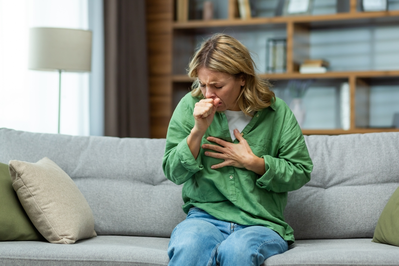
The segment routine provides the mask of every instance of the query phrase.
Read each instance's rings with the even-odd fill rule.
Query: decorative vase
[[[302,128],[303,123],[305,119],[306,111],[304,107],[303,108],[303,103],[301,98],[294,98],[291,102],[289,106],[295,116],[300,127]]]

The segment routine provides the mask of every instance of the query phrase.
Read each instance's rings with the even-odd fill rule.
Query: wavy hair
[[[195,97],[204,98],[201,91],[198,79],[198,70],[203,67],[213,71],[221,72],[229,74],[237,78],[243,77],[245,81],[245,85],[241,87],[241,91],[237,99],[238,107],[247,115],[253,115],[254,112],[269,107],[275,100],[275,96],[274,92],[270,90],[271,85],[268,81],[257,76],[255,72],[255,64],[247,48],[240,42],[236,39],[226,34],[215,34],[201,44],[200,48],[194,55],[189,65],[188,76],[196,79],[191,86],[192,90],[191,94]]]

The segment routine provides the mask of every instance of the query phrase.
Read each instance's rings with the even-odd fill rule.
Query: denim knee
[[[232,234],[224,241],[220,244],[217,250],[216,260],[218,263],[218,265],[244,265],[248,266],[257,265],[261,264],[254,264],[254,261],[263,261],[265,260],[262,255],[257,250],[257,244],[253,242],[249,242],[239,238],[236,234]]]
[[[257,266],[261,265],[268,257],[285,252],[288,248],[287,242],[282,239],[278,234],[268,228],[257,226],[252,226],[233,233],[218,247],[216,259],[220,265],[252,265]]]
[[[221,241],[223,241],[223,237],[219,230],[216,227],[209,223],[198,219],[189,219],[180,223],[174,230],[172,234],[168,249],[168,255],[170,259],[169,265],[206,265],[214,253],[216,248]]]

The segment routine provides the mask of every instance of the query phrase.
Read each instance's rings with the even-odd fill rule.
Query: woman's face
[[[237,78],[232,75],[220,72],[210,70],[205,67],[201,67],[198,71],[198,78],[200,85],[201,91],[205,98],[210,99],[215,99],[219,97],[220,101],[217,107],[217,111],[226,111],[224,110],[238,111],[240,110],[237,104],[237,99],[241,91],[241,87],[245,85],[245,80],[241,77]]]

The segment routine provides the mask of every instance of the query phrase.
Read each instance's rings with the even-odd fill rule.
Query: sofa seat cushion
[[[116,236],[97,236],[99,237],[80,241],[72,245],[57,245],[45,242],[32,241],[4,242],[0,243],[0,265],[18,265],[22,266],[26,265],[33,266],[37,265],[43,266],[64,265],[73,266],[94,265],[98,266],[105,265],[114,266],[125,265],[133,266],[164,265],[168,264],[167,248],[169,242],[168,238]]]
[[[312,266],[321,265],[325,266],[350,265],[399,265],[399,248],[389,245],[374,243],[371,238],[366,238],[362,239],[336,239],[314,240],[297,240],[294,245],[285,253],[281,255],[277,255],[269,258],[264,265],[282,266],[285,265],[301,265]]]
[[[95,238],[80,241],[73,245],[56,245],[45,242],[31,241],[18,241],[2,242],[0,246],[0,266],[11,265],[31,266],[40,265],[46,266],[55,265],[74,265],[119,266],[131,266],[168,265],[167,247],[169,242],[169,238],[144,237],[116,236],[99,236]],[[283,254],[271,257],[263,264],[272,266],[303,265],[311,266],[321,265],[325,266],[350,265],[399,265],[399,250],[396,246],[374,243],[370,237],[366,239],[341,239],[319,240],[298,240],[288,251]]]

